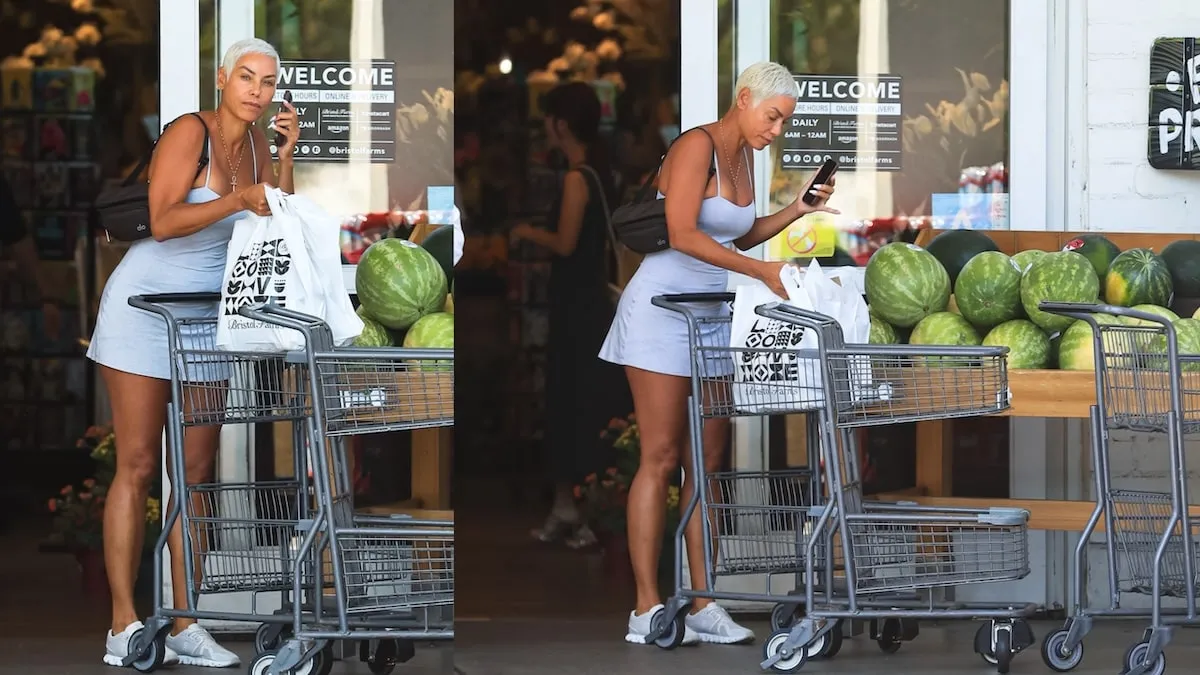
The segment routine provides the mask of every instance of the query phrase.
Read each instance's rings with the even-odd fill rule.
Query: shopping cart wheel
[[[843,645],[844,638],[842,628],[842,620],[837,620],[832,629],[822,636],[824,643],[819,653],[815,657],[825,659],[833,659],[839,652]],[[809,658],[814,658],[810,650]]]
[[[1068,672],[1079,666],[1083,659],[1084,649],[1082,642],[1075,646],[1069,653],[1065,650],[1065,646],[1069,632],[1066,628],[1048,634],[1042,643],[1041,653],[1045,664],[1051,669],[1057,672]]]
[[[799,671],[808,660],[811,646],[792,649],[788,654],[782,654],[790,635],[790,630],[786,629],[773,633],[764,644],[764,661],[780,656],[779,660],[771,666],[772,671],[788,673]]]
[[[134,669],[142,673],[152,672],[162,666],[166,651],[165,643],[166,635],[162,634],[156,636],[143,653],[138,656],[131,664]],[[130,643],[135,644],[139,640],[146,629],[142,628],[135,632],[130,639]]]
[[[281,647],[283,643],[291,632],[289,627],[282,624],[272,624],[266,623],[260,625],[256,631],[254,639],[256,654],[260,654],[266,652],[276,650]]]
[[[389,675],[398,663],[406,662],[415,656],[415,651],[411,642],[402,642],[398,640],[381,640],[377,646],[373,654],[363,659],[367,664],[369,671],[374,675]],[[406,652],[402,657],[401,652],[402,648]]]
[[[325,646],[317,651],[310,662],[312,664],[312,675],[330,675],[334,665],[334,660],[332,652],[332,642],[327,642]],[[301,675],[297,673],[295,675]]]
[[[258,655],[251,664],[248,671],[249,675],[266,675],[269,669],[274,663],[277,656],[277,650],[273,650]],[[287,675],[314,675],[315,660],[309,660],[298,667],[290,671]]]
[[[1140,665],[1146,660],[1150,646],[1148,641],[1144,641],[1136,644],[1130,647],[1125,656],[1125,665],[1124,672],[1130,672],[1136,667]],[[1144,675],[1162,675],[1166,669],[1166,664],[1165,653],[1160,652],[1156,660],[1144,673]]]
[[[802,605],[798,603],[778,603],[772,609],[770,617],[770,626],[773,632],[787,629],[793,626],[797,620],[803,618],[805,614],[802,609]]]
[[[887,654],[894,654],[899,650],[903,642],[902,635],[902,627],[900,619],[894,618],[886,618],[883,622],[879,629],[876,639],[877,644],[880,650]]]
[[[680,646],[684,640],[686,615],[685,611],[680,611],[670,618],[665,607],[656,611],[651,620],[651,632],[659,635],[654,641],[655,645],[663,649],[672,650]]]

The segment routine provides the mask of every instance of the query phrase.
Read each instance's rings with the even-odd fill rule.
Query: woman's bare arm
[[[712,162],[712,145],[706,136],[699,134],[689,134],[680,137],[671,148],[663,170],[667,184],[659,187],[666,200],[665,208],[669,241],[671,247],[687,255],[733,272],[757,278],[761,267],[761,262],[735,252],[721,245],[709,235],[699,230],[697,221],[708,180],[708,170]]]
[[[149,190],[148,199],[151,234],[158,241],[188,236],[244,208],[240,196],[241,190],[208,202],[192,204],[185,202],[188,192],[192,189],[204,140],[204,129],[201,122],[193,118],[172,124],[161,137],[154,151],[149,170]]]
[[[576,248],[582,228],[584,213],[589,197],[589,188],[585,178],[580,170],[572,170],[565,175],[564,180],[562,201],[556,231],[552,232],[532,227],[524,233],[527,239],[563,257],[571,255]]]

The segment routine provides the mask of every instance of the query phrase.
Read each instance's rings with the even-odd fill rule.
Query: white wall
[[[1082,9],[1086,14],[1086,61],[1082,71],[1086,79],[1087,106],[1083,107],[1085,139],[1070,156],[1085,168],[1084,198],[1077,200],[1079,212],[1067,215],[1088,230],[1104,232],[1195,232],[1200,221],[1200,172],[1175,172],[1152,169],[1146,159],[1149,123],[1149,54],[1156,37],[1200,36],[1200,3],[1171,0],[1148,0],[1135,6],[1118,0],[1088,0]],[[1160,491],[1168,490],[1169,470],[1165,440],[1144,434],[1112,433],[1111,451],[1114,488]],[[1101,546],[1096,545],[1090,560],[1089,596],[1094,603],[1106,602],[1106,563]],[[1200,442],[1188,444],[1191,502],[1200,502]],[[1122,600],[1129,606],[1149,605],[1149,597],[1135,595]],[[1084,494],[1092,497],[1090,469],[1080,477],[1088,482]]]
[[[1075,160],[1087,163],[1083,222],[1089,230],[1126,232],[1141,231],[1195,231],[1200,219],[1200,172],[1174,172],[1151,169],[1146,158],[1149,118],[1149,53],[1156,37],[1200,36],[1200,2],[1173,0],[1149,0],[1133,5],[1122,0],[1087,0],[1086,117],[1086,146]]]

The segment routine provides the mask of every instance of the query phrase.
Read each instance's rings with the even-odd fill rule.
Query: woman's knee
[[[123,484],[141,492],[148,492],[159,471],[158,448],[152,446],[128,444],[119,444],[117,466],[114,482]]]
[[[664,483],[679,470],[681,450],[679,443],[669,441],[653,442],[648,443],[643,437],[639,469],[639,473],[644,473]]]

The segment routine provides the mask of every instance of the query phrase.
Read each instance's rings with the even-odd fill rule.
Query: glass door
[[[451,211],[455,200],[453,166],[453,4],[442,0],[175,0],[161,3],[159,125],[193,111],[214,109],[219,99],[215,78],[227,47],[248,36],[264,39],[277,49],[282,60],[275,100],[258,123],[263,130],[287,91],[301,118],[301,136],[295,155],[295,190],[343,220],[341,249],[348,288],[353,292],[353,263],[366,245],[383,234],[438,221],[438,213]],[[279,476],[292,475],[291,432],[228,424],[222,431],[217,473],[221,482],[255,481],[278,467]],[[253,599],[245,594],[202,598],[203,608],[247,612]],[[261,595],[256,601],[258,612],[271,611],[274,600]],[[273,445],[273,453],[255,447],[264,441]]]

